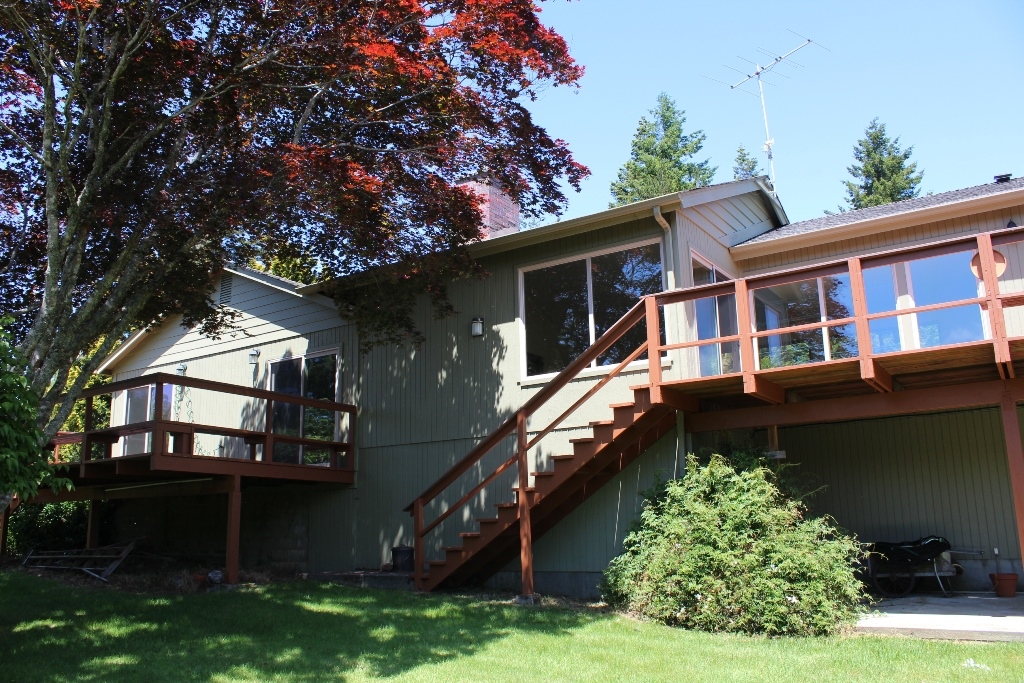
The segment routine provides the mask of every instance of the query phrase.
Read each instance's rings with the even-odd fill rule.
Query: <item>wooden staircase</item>
[[[523,595],[532,595],[532,540],[546,532],[676,426],[676,407],[661,402],[660,392],[662,343],[657,298],[645,297],[586,351],[504,423],[406,508],[415,518],[415,577],[417,589],[426,591],[484,580],[519,555],[523,571]],[[612,420],[590,422],[590,437],[569,439],[573,453],[551,456],[552,469],[530,472],[528,452],[631,363],[637,361],[649,348],[655,350],[653,363],[648,359],[648,383],[630,387],[634,400],[610,405]],[[602,354],[606,352],[633,327],[647,321],[647,340],[620,362],[605,377],[550,424],[528,440],[527,419]],[[427,538],[457,511],[478,500],[484,490],[511,468],[518,467],[517,483],[512,487],[513,500],[490,505],[494,515],[475,518],[475,526],[458,534],[461,544],[442,548],[430,558],[425,551]],[[480,470],[483,457],[512,435],[516,436],[516,453],[480,479],[470,491],[431,520],[425,519],[425,509],[463,476]]]
[[[571,439],[573,453],[552,456],[553,470],[530,472],[535,484],[527,490],[533,538],[538,538],[616,475],[676,425],[675,410],[662,405],[651,405],[648,387],[638,387],[634,390],[634,402],[613,405],[615,420],[591,423],[592,437]],[[516,489],[516,502],[494,504],[495,516],[475,519],[480,530],[460,533],[462,545],[444,548],[444,557],[428,561],[429,570],[418,587],[428,591],[443,585],[454,585],[485,579],[520,553],[520,508]]]

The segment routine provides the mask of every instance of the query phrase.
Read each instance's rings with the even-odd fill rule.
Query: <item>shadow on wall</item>
[[[156,598],[105,591],[74,590],[61,584],[14,573],[0,574],[0,592],[5,595],[0,627],[8,635],[0,641],[0,659],[10,680],[36,680],[43,662],[49,677],[111,681],[135,681],[162,672],[176,672],[172,677],[193,680],[347,680],[349,676],[391,678],[426,664],[439,664],[475,654],[499,640],[515,634],[561,636],[608,616],[567,611],[525,610],[509,605],[478,603],[466,599],[358,589],[302,582],[264,587],[257,592],[237,592]]]
[[[403,509],[513,414],[517,406],[507,397],[502,374],[513,371],[506,338],[515,322],[511,293],[507,305],[494,303],[503,300],[485,287],[466,282],[452,298],[460,314],[434,321],[425,298],[420,304],[417,323],[427,339],[421,347],[377,348],[360,360],[360,390],[373,401],[360,406],[359,449],[359,478],[373,488],[373,511],[367,518],[378,522],[366,530],[377,546],[372,555],[361,555],[361,564],[371,566],[390,561],[391,546],[414,544],[413,520]],[[441,547],[460,544],[459,532],[475,529],[475,518],[494,515],[493,503],[513,501],[512,487],[516,480],[514,468],[505,473],[428,536],[426,546],[429,558],[442,557]],[[461,498],[514,453],[515,437],[510,437],[455,482],[424,511],[428,523]],[[470,321],[479,314],[485,319],[483,336],[471,336]]]

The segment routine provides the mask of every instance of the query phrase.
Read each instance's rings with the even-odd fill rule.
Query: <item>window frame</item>
[[[727,277],[726,282],[736,280],[735,276],[731,274],[725,269],[717,265],[710,259],[691,247],[689,251],[691,259],[688,263],[691,279],[691,286],[696,286],[692,284],[692,261],[697,261],[713,272],[717,271]]]
[[[666,290],[665,246],[663,237],[653,237],[641,240],[632,241],[598,249],[575,253],[573,255],[549,260],[534,262],[517,267],[517,292],[516,321],[519,334],[520,354],[519,384],[542,384],[557,376],[561,371],[534,375],[527,375],[526,321],[525,316],[525,274],[531,271],[578,261],[586,261],[588,316],[590,341],[587,348],[595,344],[596,338],[591,258],[626,250],[657,244],[661,269],[661,292]],[[596,365],[596,359],[581,372],[578,377],[601,375],[611,371],[617,365]],[[626,366],[625,370],[635,369],[648,366],[648,360],[637,360]]]
[[[341,365],[341,347],[337,346],[296,355],[284,356],[266,361],[264,387],[268,391],[274,391],[271,381],[272,377],[271,364],[294,360],[301,360],[300,371],[300,397],[305,396],[306,386],[306,363],[307,359],[334,355],[335,359],[335,395],[332,401],[339,402],[342,390],[341,383],[342,374]],[[334,416],[334,441],[340,440],[341,432],[341,414],[336,412]],[[305,435],[305,408],[299,405],[299,436]],[[305,446],[300,446],[300,461],[303,456]]]

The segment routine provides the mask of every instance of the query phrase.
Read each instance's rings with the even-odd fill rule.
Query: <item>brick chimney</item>
[[[485,239],[501,236],[519,231],[520,211],[518,204],[504,192],[500,188],[494,181],[484,180],[469,180],[459,183],[459,187],[468,187],[485,199],[481,207],[483,215]]]

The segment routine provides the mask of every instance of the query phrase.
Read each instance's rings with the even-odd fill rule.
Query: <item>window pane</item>
[[[595,333],[598,338],[636,304],[642,296],[662,291],[662,273],[659,244],[652,244],[644,246],[592,257],[591,264],[594,310]],[[640,322],[629,331],[607,352],[600,357],[599,365],[619,364],[647,339],[646,325]],[[664,331],[663,318],[661,327]]]
[[[817,279],[811,279],[802,281],[769,287],[754,289],[755,314],[757,330],[760,331],[820,322],[821,316]]]
[[[864,269],[863,274],[868,313],[876,313],[896,310],[896,296],[891,265],[882,266]]]
[[[270,385],[272,391],[295,396],[301,396],[302,361],[299,357],[272,363],[270,367]],[[291,436],[299,436],[301,417],[298,405],[275,401],[273,407],[273,433]],[[292,444],[274,443],[273,461],[280,462],[297,463],[299,459],[299,447]]]
[[[834,360],[857,357],[858,353],[858,346],[855,323],[846,325],[831,327],[827,329],[831,359]]]
[[[788,366],[825,361],[823,338],[821,328],[794,333],[789,333],[757,338],[757,346],[760,369]]]
[[[326,355],[307,358],[305,364],[305,397],[332,401],[336,400],[337,355]],[[333,441],[335,437],[335,411],[309,407],[304,407],[303,433],[304,437]]]
[[[701,340],[734,335],[738,333],[735,294],[717,296],[695,300],[695,305],[697,328],[697,339]],[[700,376],[711,376],[739,371],[739,342],[727,342],[698,347]]]
[[[130,389],[126,392],[127,406],[125,424],[132,424],[144,422],[149,418],[150,406],[149,402],[151,389],[156,390],[152,387],[147,386]],[[124,437],[124,446],[123,451],[124,455],[135,455],[147,453],[149,439],[146,433],[128,435]]]
[[[978,281],[971,270],[970,263],[973,254],[969,251],[911,261],[909,263],[915,306],[922,306],[978,297]]]
[[[878,354],[883,353],[893,352],[901,350],[901,341],[897,317],[874,319],[869,322],[869,330],[871,338],[871,347],[872,353]]]
[[[977,304],[965,306],[917,313],[918,328],[921,346],[923,348],[983,340],[984,336],[981,321],[981,309]]]
[[[711,284],[715,281],[712,269],[705,266],[700,262],[696,260],[692,260],[692,271],[693,285],[696,286]]]
[[[524,273],[524,297],[526,340],[527,375],[536,375],[561,371],[590,345],[586,261],[581,260],[530,271]]]
[[[822,277],[822,284],[826,315],[828,320],[835,320],[853,317],[854,309],[849,274],[844,274]]]

